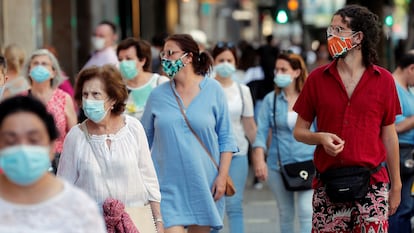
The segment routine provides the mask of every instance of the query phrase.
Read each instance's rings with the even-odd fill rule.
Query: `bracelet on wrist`
[[[158,218],[154,218],[154,222],[156,222],[154,223],[161,222],[162,224],[163,220],[161,217],[156,217]]]

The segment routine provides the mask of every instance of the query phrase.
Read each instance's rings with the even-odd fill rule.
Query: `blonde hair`
[[[4,55],[5,58],[7,63],[7,67],[9,71],[15,71],[16,73],[20,73],[21,69],[24,64],[26,55],[25,51],[23,48],[16,44],[10,44],[5,48]]]

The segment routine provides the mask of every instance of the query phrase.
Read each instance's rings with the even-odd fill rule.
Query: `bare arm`
[[[255,147],[252,152],[252,160],[254,167],[255,172],[255,176],[260,180],[266,180],[268,176],[267,166],[265,161],[265,157],[264,150],[262,147]]]
[[[242,117],[242,122],[244,130],[250,144],[253,144],[254,141],[256,136],[257,127],[253,117]]]
[[[157,232],[162,233],[164,232],[163,223],[163,221],[160,209],[160,204],[159,202],[151,201],[150,200],[150,204],[152,212],[153,217],[156,225],[157,231]]]
[[[345,142],[335,134],[324,132],[313,132],[310,130],[311,122],[305,121],[302,117],[298,116],[294,130],[293,134],[296,140],[303,143],[311,145],[322,145],[327,153],[332,156],[336,156],[338,154],[343,150]]]
[[[67,123],[67,131],[77,124],[77,116],[72,99],[67,93],[65,96],[66,100],[65,109],[64,109],[66,117]]]
[[[394,214],[400,203],[401,199],[401,191],[402,185],[400,177],[399,154],[398,139],[394,124],[382,127],[382,132],[381,137],[385,147],[387,155],[387,163],[388,171],[390,178],[391,186],[389,196],[389,213],[390,215]]]
[[[409,116],[411,117],[408,117],[404,120],[395,125],[395,128],[397,133],[401,133],[409,130],[413,128],[414,128],[414,116]]]

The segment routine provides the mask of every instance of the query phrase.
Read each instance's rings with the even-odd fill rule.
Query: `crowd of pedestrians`
[[[91,42],[95,51],[74,79],[74,89],[70,84],[50,46],[36,50],[27,57],[25,51],[16,44],[8,45],[0,57],[0,232],[58,232],[139,232],[140,228],[130,211],[143,207],[149,209],[151,221],[157,233],[198,233],[221,232],[225,213],[229,219],[230,233],[244,233],[243,192],[248,182],[249,162],[253,165],[257,182],[267,182],[277,202],[281,232],[293,232],[295,215],[299,221],[299,233],[336,232],[406,233],[411,231],[411,219],[413,215],[414,147],[414,52],[409,52],[400,58],[396,70],[392,73],[377,65],[378,56],[376,50],[380,34],[379,18],[366,8],[356,5],[348,5],[334,13],[327,31],[327,43],[322,42],[317,50],[318,60],[314,65],[307,65],[302,55],[279,49],[271,36],[266,37],[267,43],[256,50],[248,43],[217,42],[210,47],[198,36],[187,34],[162,35],[162,40],[155,36],[152,44],[142,39],[127,38],[118,42],[116,26],[107,20],[97,26]],[[286,185],[286,175],[281,172],[282,166],[312,160],[316,170],[311,187],[292,192]],[[237,192],[233,195],[225,195],[230,177]]]

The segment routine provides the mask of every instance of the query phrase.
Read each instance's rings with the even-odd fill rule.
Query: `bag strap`
[[[241,117],[242,117],[244,112],[245,104],[244,96],[242,90],[241,85],[239,82],[237,85],[241,96],[242,104],[242,108]]]
[[[179,98],[174,89],[172,85],[172,81],[170,81],[170,86],[173,93],[175,97],[177,103],[180,109],[180,111],[186,123],[190,130],[196,138],[206,152],[209,157],[218,170],[219,170],[219,167],[217,163],[214,159],[206,146],[199,137],[191,126],[187,117],[183,109],[182,105],[179,100]]]
[[[272,119],[274,124],[274,128],[273,127],[272,130],[274,129],[275,132],[276,137],[277,136],[277,132],[276,117],[276,107],[277,95],[276,91],[274,91],[273,106],[273,114]],[[278,161],[280,166],[282,166],[281,160],[280,157],[279,144],[279,140],[276,140],[277,154]]]

